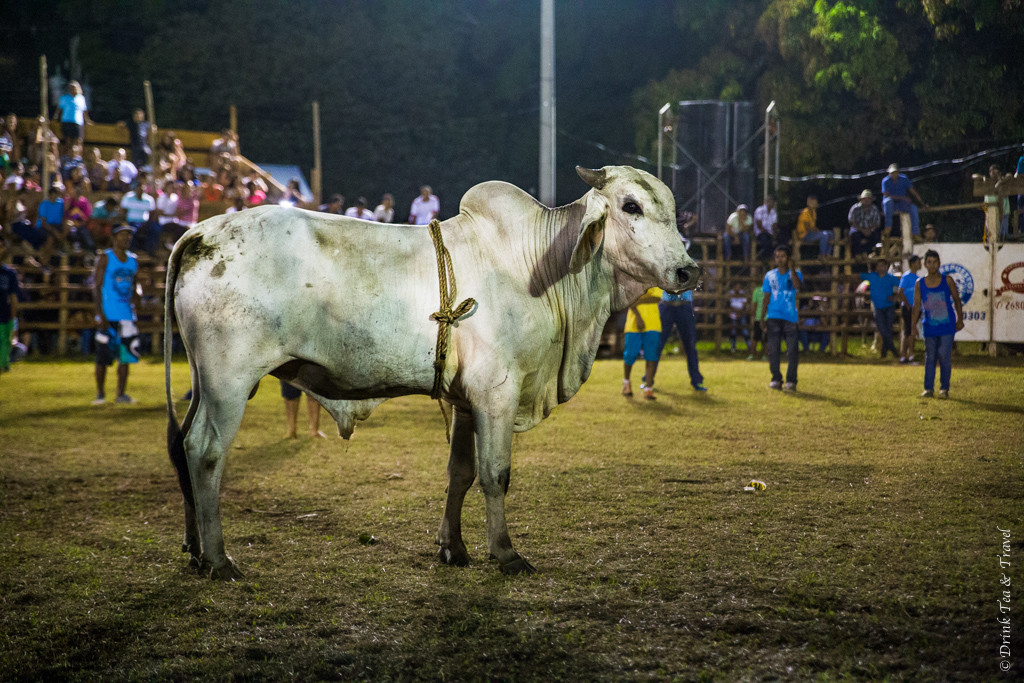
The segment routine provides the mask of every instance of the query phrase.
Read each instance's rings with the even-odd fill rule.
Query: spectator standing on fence
[[[851,256],[859,260],[864,260],[882,238],[882,215],[873,203],[873,193],[868,189],[864,189],[861,193],[857,202],[850,209],[848,213],[850,248]]]
[[[107,367],[117,360],[118,366],[115,404],[133,404],[137,402],[126,391],[130,365],[138,362],[138,333],[135,307],[140,295],[134,283],[139,269],[137,257],[128,248],[135,231],[128,225],[117,225],[113,231],[113,247],[106,250],[98,257],[94,272],[94,290],[97,356],[95,367],[97,394],[91,405],[101,405],[105,403],[105,382]]]
[[[755,209],[754,216],[754,234],[756,245],[756,253],[763,259],[767,260],[772,252],[778,218],[775,197],[767,195],[763,204]]]
[[[902,329],[902,336],[900,348],[900,363],[909,363],[914,361],[914,348],[917,331],[913,323],[913,310],[916,300],[916,284],[918,277],[917,272],[920,268],[921,260],[917,254],[910,254],[907,259],[908,263],[908,270],[901,275],[899,284],[900,290]]]
[[[751,233],[753,225],[753,220],[749,213],[748,208],[745,204],[740,204],[732,214],[727,218],[725,230],[723,234],[723,252],[726,260],[733,260],[733,249],[737,246],[741,246],[743,261],[750,261]]]
[[[93,124],[89,116],[87,104],[80,85],[77,81],[70,81],[67,87],[67,93],[60,98],[55,114],[55,118],[59,118],[64,145],[68,147],[76,143],[82,145],[84,137],[84,126]]]
[[[389,193],[385,193],[382,197],[380,202],[374,211],[374,218],[377,222],[384,223],[389,223],[393,222],[395,212],[394,207],[394,201],[393,196]]]
[[[375,221],[375,215],[367,207],[367,200],[363,197],[358,197],[355,205],[345,211],[345,215],[347,216],[369,221]]]
[[[861,280],[869,282],[871,300],[874,310],[874,316],[877,330],[882,339],[881,358],[885,358],[887,353],[891,351],[894,357],[900,355],[893,342],[893,330],[895,319],[895,303],[900,300],[900,279],[888,272],[889,262],[884,256],[876,259],[874,272],[860,274]]]
[[[130,158],[133,164],[139,169],[152,168],[151,160],[152,150],[150,143],[150,135],[153,128],[152,124],[146,120],[144,111],[140,108],[133,109],[131,121],[126,124],[122,122],[117,123],[119,127],[127,127],[129,133],[131,154]]]
[[[661,330],[656,358],[659,359],[674,328],[678,332],[682,349],[687,359],[687,367],[691,385],[698,392],[708,391],[703,383],[703,376],[700,371],[696,345],[697,341],[697,332],[694,312],[692,291],[687,291],[680,294],[662,293],[658,308]],[[653,387],[657,365],[649,375]]]
[[[928,206],[922,199],[907,176],[899,172],[899,166],[894,163],[888,167],[886,176],[882,179],[881,188],[883,195],[882,203],[884,215],[884,228],[891,231],[893,223],[893,217],[896,212],[906,213],[910,215],[912,235],[919,235],[919,224],[918,207],[909,199],[912,194],[924,207]]]
[[[138,169],[132,162],[127,159],[127,153],[123,148],[119,148],[115,153],[113,157],[107,164],[107,174],[106,181],[107,189],[113,192],[128,192],[139,173]]]
[[[829,256],[832,237],[830,232],[819,230],[817,226],[817,214],[818,200],[816,195],[808,195],[806,205],[799,215],[796,230],[796,234],[800,243],[817,243],[819,247],[819,257],[824,259]]]
[[[10,354],[12,346],[12,339],[15,321],[12,312],[12,308],[14,299],[22,300],[24,296],[20,286],[17,273],[5,263],[7,255],[7,248],[0,243],[0,372],[8,372],[10,368]]]
[[[658,304],[663,293],[661,289],[655,287],[650,289],[629,307],[624,330],[625,341],[624,348],[624,374],[622,394],[627,397],[632,397],[631,378],[632,368],[642,350],[646,365],[641,387],[645,399],[655,400],[653,387],[659,356],[659,349],[661,334],[661,324]]]
[[[936,364],[940,367],[940,385],[939,398],[944,399],[948,398],[951,374],[951,359],[954,335],[965,327],[960,295],[951,275],[938,273],[941,263],[939,255],[935,250],[929,250],[925,253],[924,264],[927,274],[917,280],[912,324],[916,326],[919,320],[923,320],[923,333],[926,349],[924,387],[921,398],[934,397],[934,384]]]
[[[766,273],[762,287],[764,295],[760,316],[764,319],[766,341],[765,345],[771,374],[770,389],[795,392],[797,387],[799,358],[797,297],[802,283],[802,274],[793,270],[789,248],[779,244],[773,254],[776,267]],[[781,343],[784,339],[787,347],[787,368],[784,385],[780,367]]]
[[[303,392],[283,380],[280,380],[282,398],[284,399],[286,416],[286,439],[297,439],[297,422],[300,400]],[[306,398],[310,435],[314,438],[326,438],[326,436],[319,428],[321,405],[307,393]]]
[[[432,187],[425,185],[420,188],[420,194],[413,201],[410,208],[409,223],[416,225],[427,225],[438,216],[440,208],[439,198],[432,193]]]

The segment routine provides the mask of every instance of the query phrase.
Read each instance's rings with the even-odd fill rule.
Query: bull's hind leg
[[[461,529],[461,516],[464,499],[476,476],[476,458],[474,442],[473,419],[471,414],[456,409],[454,416],[448,471],[449,482],[444,512],[438,536],[439,549],[438,558],[442,563],[458,566],[469,565],[470,559],[462,538]]]
[[[202,550],[194,501],[194,493],[190,476],[186,470],[185,474],[189,476],[189,480],[180,482],[184,496],[185,525],[182,551],[190,553],[190,565],[196,568],[200,566]],[[182,424],[179,438],[184,439],[184,435],[188,434],[194,419],[198,402],[198,392],[194,392]],[[195,386],[195,374],[193,370],[193,386]],[[185,467],[187,468],[187,455]]]
[[[242,576],[225,551],[219,508],[219,491],[227,451],[240,425],[250,387],[241,385],[231,392],[222,384],[213,391],[206,391],[203,385],[209,386],[212,382],[200,380],[200,389],[194,389],[194,395],[199,396],[193,421],[185,438],[185,447],[194,493],[196,514],[202,549],[199,571],[217,579],[236,579]]]

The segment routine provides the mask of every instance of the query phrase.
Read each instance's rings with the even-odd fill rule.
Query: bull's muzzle
[[[698,286],[703,270],[697,264],[691,261],[688,265],[676,269],[675,274],[678,285],[678,291],[681,292],[694,289]]]

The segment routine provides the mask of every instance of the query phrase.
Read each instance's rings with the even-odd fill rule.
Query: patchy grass
[[[463,570],[437,564],[433,542],[442,511],[446,460],[443,425],[437,406],[422,396],[389,401],[357,429],[352,441],[283,441],[283,409],[275,380],[269,379],[251,403],[229,460],[221,497],[226,543],[247,578],[237,583],[213,583],[188,572],[181,548],[182,500],[165,452],[162,365],[144,363],[133,370],[129,389],[142,403],[132,407],[92,407],[91,366],[81,363],[20,363],[0,383],[0,680],[372,679],[377,680],[1009,680],[998,668],[999,527],[1012,531],[1013,615],[1020,609],[1024,374],[1019,359],[956,358],[950,401],[918,400],[923,369],[859,360],[802,363],[799,395],[769,392],[767,365],[717,356],[703,360],[709,394],[691,392],[679,359],[662,363],[656,403],[618,396],[621,363],[601,360],[581,394],[515,443],[508,509],[512,539],[540,573],[507,579],[486,558],[483,502],[478,490],[467,496],[464,530],[474,563]],[[1024,621],[1014,616],[1013,670],[1021,671]],[[187,388],[187,367],[175,363],[176,394]],[[751,477],[768,482],[764,493],[743,492]]]

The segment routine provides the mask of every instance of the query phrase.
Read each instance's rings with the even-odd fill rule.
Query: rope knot
[[[439,222],[435,219],[429,224],[429,230],[435,249],[437,259],[440,295],[440,310],[429,316],[439,323],[434,365],[435,374],[431,397],[438,400],[440,396],[445,363],[449,344],[450,326],[469,313],[476,304],[475,300],[471,298],[464,299],[453,311],[452,304],[456,296],[456,284],[450,254],[444,245]]]

